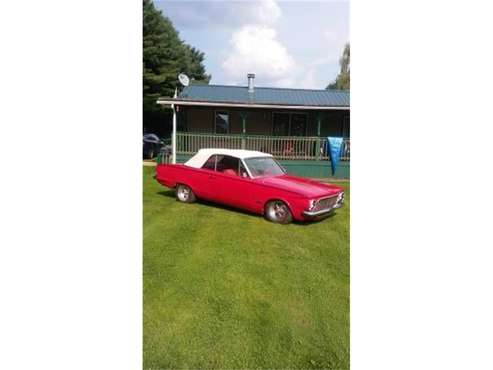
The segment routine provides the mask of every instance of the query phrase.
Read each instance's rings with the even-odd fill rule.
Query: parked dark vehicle
[[[143,155],[144,159],[151,159],[155,157],[161,152],[162,148],[164,148],[164,141],[160,139],[157,135],[150,133],[146,134],[144,134],[143,139]]]

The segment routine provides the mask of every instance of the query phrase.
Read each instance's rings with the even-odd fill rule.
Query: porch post
[[[247,113],[245,112],[241,112],[239,113],[242,120],[242,133],[241,148],[244,149],[245,149],[246,143],[245,137],[246,133],[246,119]]]
[[[318,136],[317,143],[317,148],[316,159],[318,162],[321,158],[321,149],[320,145],[321,141],[320,139],[321,131],[321,120],[322,116],[321,112],[317,112],[317,138]]]
[[[173,111],[172,130],[172,164],[176,164],[176,111],[174,103],[173,105],[172,103],[171,107]],[[177,89],[175,89],[174,99],[175,98],[176,100],[177,94]]]

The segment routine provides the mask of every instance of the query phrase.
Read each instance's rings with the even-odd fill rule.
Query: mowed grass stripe
[[[339,210],[337,216],[316,224],[283,226],[269,223],[260,217],[201,203],[187,205],[176,202],[163,187],[155,186],[153,178],[144,174],[144,368],[310,368],[349,368],[349,272],[348,215],[347,209]]]

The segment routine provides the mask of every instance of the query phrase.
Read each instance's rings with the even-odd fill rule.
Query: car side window
[[[216,155],[212,155],[205,163],[202,167],[202,169],[206,169],[214,171],[215,169]]]
[[[248,173],[243,164],[240,160],[239,162],[239,175],[244,178],[248,178],[249,177]]]
[[[225,155],[222,156],[218,155],[217,158],[216,171],[219,172],[230,175],[239,176],[239,166],[240,162],[239,159],[231,156]]]

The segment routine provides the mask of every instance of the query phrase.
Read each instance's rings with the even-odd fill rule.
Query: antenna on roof
[[[181,84],[182,85],[186,87],[187,86],[189,86],[190,81],[189,77],[185,74],[184,73],[180,73],[178,76],[178,79]]]

